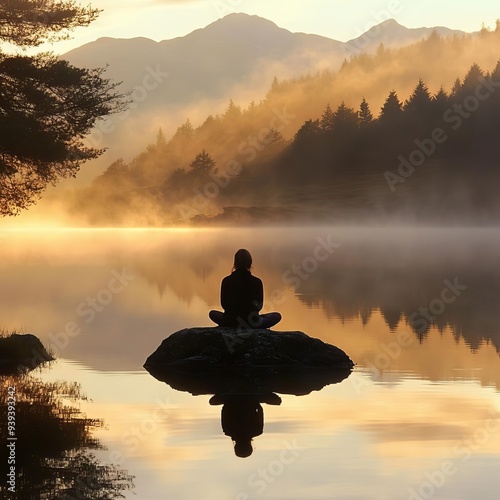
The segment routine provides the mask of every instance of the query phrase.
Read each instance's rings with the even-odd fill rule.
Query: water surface
[[[126,498],[155,499],[317,499],[496,498],[500,460],[500,308],[499,231],[490,229],[361,229],[320,227],[276,229],[3,231],[0,235],[0,325],[7,329],[19,328],[36,335],[58,355],[57,363],[31,375],[45,385],[56,381],[77,382],[88,399],[73,402],[87,418],[103,420],[90,434],[100,444],[91,451],[100,465],[108,463],[134,477]],[[170,334],[184,327],[209,325],[207,310],[219,307],[219,281],[230,272],[234,251],[246,246],[254,256],[254,273],[264,280],[266,298],[265,311],[278,310],[284,315],[279,330],[300,330],[344,349],[357,365],[350,378],[305,396],[281,395],[281,406],[264,405],[264,433],[254,439],[254,453],[245,460],[234,455],[231,439],[221,429],[221,407],[209,404],[210,395],[192,396],[155,380],[142,367],[146,357]],[[84,439],[78,446],[90,448]]]

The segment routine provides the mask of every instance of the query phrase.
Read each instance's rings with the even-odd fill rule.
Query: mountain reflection
[[[15,443],[15,496],[4,479],[0,485],[1,498],[17,498],[25,500],[54,499],[106,499],[123,498],[122,492],[133,488],[132,477],[123,470],[111,464],[104,464],[89,450],[104,450],[103,446],[92,435],[93,430],[104,425],[101,420],[87,418],[74,404],[84,398],[78,384],[62,382],[45,383],[29,375],[18,377],[2,377],[3,396],[0,406],[0,440],[4,445],[5,450],[1,462],[0,473],[5,479],[13,463],[8,463],[7,454],[9,450],[4,443]],[[6,425],[8,408],[7,394],[15,394],[15,431],[16,441],[8,441],[9,433]]]
[[[492,230],[415,229],[387,230],[368,229],[344,230],[321,228],[316,230],[310,229],[275,230],[274,234],[256,229],[219,239],[216,235],[204,234],[203,245],[186,245],[186,241],[170,242],[168,246],[157,247],[148,253],[147,259],[140,256],[126,263],[163,293],[167,287],[183,301],[189,302],[197,296],[209,304],[217,304],[220,279],[230,271],[231,251],[245,245],[251,250],[259,273],[264,279],[268,296],[270,291],[292,288],[300,300],[309,307],[321,307],[329,318],[349,319],[361,318],[365,325],[375,309],[380,311],[391,330],[404,320],[422,342],[433,325],[442,331],[447,326],[451,327],[457,341],[461,336],[473,351],[483,342],[492,343],[500,353],[500,311],[496,306],[500,300],[500,269],[497,264],[500,235]],[[328,260],[319,263],[313,273],[301,268],[301,264],[309,264],[317,239],[329,237],[339,245]],[[283,312],[286,316],[286,303]]]

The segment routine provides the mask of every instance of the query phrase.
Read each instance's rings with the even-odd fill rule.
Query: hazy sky
[[[500,6],[498,0],[289,0],[89,0],[94,7],[104,10],[99,19],[90,26],[76,30],[73,40],[56,44],[51,49],[60,53],[103,36],[126,38],[141,36],[161,40],[183,36],[196,29],[203,27],[232,12],[243,12],[264,17],[291,31],[313,33],[344,41],[357,37],[371,27],[390,17],[408,27],[445,26],[466,31],[478,31],[483,23],[492,27],[500,16]]]

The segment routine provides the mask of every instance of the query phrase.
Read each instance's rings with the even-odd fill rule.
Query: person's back
[[[223,279],[221,287],[221,304],[224,310],[226,318],[233,326],[239,326],[239,320],[245,323],[252,322],[252,316],[257,316],[263,305],[263,288],[262,281],[258,278],[252,275],[249,270],[237,269],[231,274]]]
[[[264,314],[258,314],[263,307],[264,297],[262,281],[251,274],[252,258],[248,250],[240,249],[235,253],[233,272],[222,280],[221,289],[221,302],[224,312],[213,310],[209,312],[210,319],[220,326],[248,328],[269,328],[281,321],[281,315],[276,312]]]

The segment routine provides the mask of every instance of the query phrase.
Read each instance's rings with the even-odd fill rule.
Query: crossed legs
[[[282,317],[280,313],[276,312],[269,312],[271,313],[260,314],[251,321],[246,322],[242,322],[241,326],[246,326],[250,328],[261,328],[266,329],[270,328],[274,326],[281,321]],[[233,325],[228,325],[224,316],[224,312],[213,310],[209,311],[209,318],[215,323],[220,326],[235,326]]]

